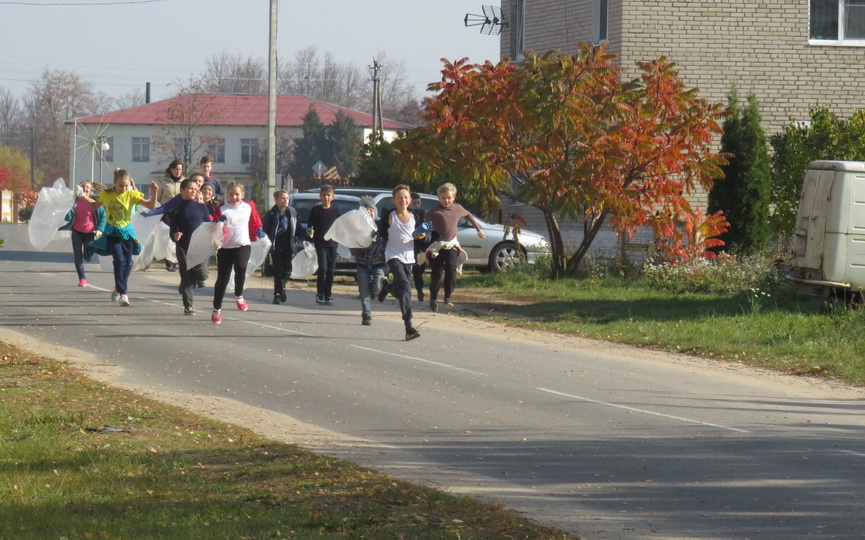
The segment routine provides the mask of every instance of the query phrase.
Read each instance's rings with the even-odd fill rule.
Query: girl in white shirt
[[[244,311],[248,310],[248,305],[242,295],[245,284],[246,272],[251,252],[250,221],[258,223],[259,238],[264,233],[260,228],[260,219],[250,204],[243,201],[245,190],[241,184],[232,184],[227,188],[226,203],[219,208],[221,216],[218,220],[224,223],[222,245],[217,252],[217,277],[214,287],[212,322],[218,324],[222,321],[222,301],[233,269],[234,271],[234,286],[235,300],[239,310]]]

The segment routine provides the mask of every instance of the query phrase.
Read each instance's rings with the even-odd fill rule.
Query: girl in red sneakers
[[[260,217],[252,205],[243,201],[245,190],[241,184],[231,183],[226,191],[226,203],[219,208],[219,221],[224,223],[222,246],[217,250],[217,278],[214,287],[212,322],[218,324],[222,322],[222,301],[233,269],[234,271],[234,291],[236,304],[239,310],[244,311],[248,310],[248,305],[242,295],[245,283],[247,267],[251,252],[251,231],[255,231],[255,235],[260,239],[265,236]]]

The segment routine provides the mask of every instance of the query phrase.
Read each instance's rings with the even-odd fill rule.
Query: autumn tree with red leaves
[[[423,125],[398,142],[400,164],[425,180],[440,177],[459,178],[461,190],[473,193],[487,210],[499,205],[502,193],[537,208],[544,214],[552,247],[552,278],[574,274],[607,218],[620,234],[631,234],[638,226],[651,226],[674,254],[683,255],[688,238],[694,236],[694,228],[713,237],[723,231],[724,216],[717,214],[695,221],[699,209],[692,208],[687,197],[698,188],[709,189],[726,161],[711,149],[713,138],[721,133],[720,121],[724,115],[723,104],[712,104],[697,95],[697,89],[686,89],[672,63],[664,58],[638,64],[640,78],[623,80],[624,71],[605,47],[584,44],[574,56],[553,51],[541,56],[528,54],[521,64],[502,62],[470,65],[464,60],[444,65],[442,81],[428,88],[437,95],[425,99],[421,116]],[[573,253],[566,253],[558,221],[560,216],[583,218],[586,224],[584,239]]]

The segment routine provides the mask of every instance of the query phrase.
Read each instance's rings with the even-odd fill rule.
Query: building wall
[[[698,88],[701,95],[712,102],[727,103],[727,95],[734,83],[743,98],[753,91],[759,102],[764,128],[771,136],[793,121],[808,120],[810,107],[827,106],[844,118],[865,107],[865,47],[809,44],[809,0],[774,0],[769,2],[744,0],[609,0],[608,49],[619,56],[629,78],[637,75],[636,62],[665,56],[675,62],[686,85]],[[540,53],[553,49],[573,53],[581,41],[591,41],[594,0],[524,0],[527,6],[524,33],[525,49]],[[509,24],[501,34],[501,57],[514,57],[513,26]],[[562,228],[571,244],[582,237],[581,224],[567,222]],[[616,252],[615,236],[610,230],[596,247],[596,252]],[[511,23],[517,0],[502,0],[503,19]],[[707,195],[701,191],[692,198],[692,204],[705,208]],[[540,222],[529,208],[520,211],[533,227]]]
[[[753,91],[759,100],[764,126],[768,133],[776,133],[793,120],[808,120],[808,110],[815,105],[827,105],[844,117],[865,106],[865,77],[862,70],[865,63],[865,47],[809,45],[809,0],[776,0],[772,2],[756,2],[752,0],[729,0],[722,3],[712,0],[626,0],[622,15],[623,65],[631,65],[638,60],[665,55],[676,62],[687,85],[699,88],[702,95],[713,101],[726,102],[726,95],[734,82],[743,96]]]
[[[100,127],[89,125],[83,129],[79,127],[79,135],[75,137],[74,126],[70,125],[70,155],[74,156],[70,164],[71,186],[87,178],[110,186],[115,168],[122,168],[128,170],[139,189],[147,194],[149,181],[165,176],[165,170],[175,156],[166,154],[154,144],[157,137],[166,137],[161,125],[130,125],[114,124]],[[220,126],[201,131],[199,135],[223,138],[225,142],[225,163],[214,163],[214,174],[225,184],[235,181],[250,185],[250,176],[246,164],[241,163],[241,139],[251,139],[266,140],[267,128],[256,126]],[[88,141],[94,135],[114,138],[111,152],[113,159],[100,161],[99,153],[92,159],[93,154]],[[146,162],[132,162],[132,141],[133,137],[149,137],[151,142],[150,160]],[[281,128],[277,132],[278,137],[303,138],[302,127]],[[184,163],[184,174],[188,175],[198,170],[197,160],[205,153],[199,150],[194,163]],[[384,134],[386,140],[393,140],[399,132],[387,129]],[[363,140],[367,140],[372,129],[363,128]]]
[[[621,62],[633,75],[637,73],[635,63],[664,56],[675,62],[686,85],[700,89],[700,95],[714,102],[726,103],[726,97],[734,82],[743,97],[752,92],[758,97],[766,133],[776,133],[792,121],[808,119],[808,111],[813,106],[826,105],[845,118],[865,105],[865,47],[809,45],[809,0],[776,0],[769,2],[744,0],[609,0],[609,50],[621,57]],[[524,0],[526,4],[525,48],[540,53],[554,49],[574,53],[580,41],[591,41],[594,0]],[[518,0],[502,0],[504,20],[510,22],[501,35],[501,57],[513,57],[513,12]]]

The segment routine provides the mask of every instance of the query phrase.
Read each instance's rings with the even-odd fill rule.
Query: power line
[[[146,4],[150,3],[163,2],[168,0],[133,0],[109,2],[77,2],[71,3],[49,2],[44,3],[34,2],[10,1],[4,1],[0,0],[0,5],[44,6],[61,6],[65,7],[70,6],[110,6],[136,4]]]

